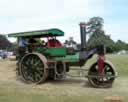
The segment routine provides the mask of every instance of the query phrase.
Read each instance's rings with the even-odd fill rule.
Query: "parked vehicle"
[[[3,51],[1,52],[0,53],[0,57],[3,59],[7,58],[7,53]]]

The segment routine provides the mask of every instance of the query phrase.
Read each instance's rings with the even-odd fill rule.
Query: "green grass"
[[[107,55],[107,59],[111,61],[114,65],[119,75],[112,88],[106,89],[99,89],[93,88],[83,84],[80,80],[80,82],[66,82],[66,83],[62,81],[60,82],[46,82],[45,84],[37,85],[28,85],[21,83],[23,82],[18,81],[18,83],[12,82],[0,81],[0,102],[104,102],[104,97],[108,96],[117,95],[118,95],[124,98],[124,102],[128,102],[128,60],[128,55]],[[0,65],[5,65],[1,63],[3,63],[8,62],[10,67],[8,67],[9,69],[16,66],[13,65],[15,64],[14,62],[2,61],[1,60]],[[85,66],[87,67],[91,65],[91,63],[95,62],[96,56],[95,56],[90,60],[89,60]],[[5,72],[5,76],[6,78],[6,74]],[[87,84],[87,79],[86,82]]]
[[[108,55],[108,59],[112,62],[117,70],[119,76],[121,77],[125,76],[128,77],[128,55]]]

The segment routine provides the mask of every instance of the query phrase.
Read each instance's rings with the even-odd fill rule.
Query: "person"
[[[49,40],[48,41],[46,45],[49,47],[62,47],[61,43],[55,38],[53,38]]]
[[[19,47],[24,48],[26,46],[26,42],[25,38],[19,38],[18,43]]]
[[[29,44],[34,44],[38,42],[34,39],[32,38],[31,37],[28,41]]]
[[[34,47],[37,45],[37,41],[35,39],[31,38],[28,40],[28,52],[31,52],[29,53],[33,52]]]
[[[26,43],[27,45],[26,40],[25,38],[19,38],[18,41],[18,52],[20,57],[23,57],[25,55],[26,51]]]

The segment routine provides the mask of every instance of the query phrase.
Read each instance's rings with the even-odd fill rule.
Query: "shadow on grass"
[[[45,82],[48,83],[49,83],[53,85],[63,85],[61,86],[66,85],[77,85],[78,86],[79,85],[83,87],[89,88],[93,88],[92,87],[86,78],[81,79],[83,78],[66,78],[62,80],[52,80],[50,79]]]

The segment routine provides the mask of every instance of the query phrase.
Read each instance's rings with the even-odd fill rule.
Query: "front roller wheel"
[[[47,68],[47,62],[46,58],[42,55],[38,53],[32,53],[25,55],[22,59],[20,65],[20,70],[21,76],[25,82],[34,83],[38,84],[45,81],[46,80],[48,75]]]
[[[96,63],[93,64],[89,70],[88,75],[88,79],[90,83],[93,87],[102,88],[107,88],[112,86],[113,81],[114,81],[116,76],[116,72],[112,65],[110,63],[106,62],[104,64],[103,71],[103,75],[102,76],[98,75],[98,64]]]

